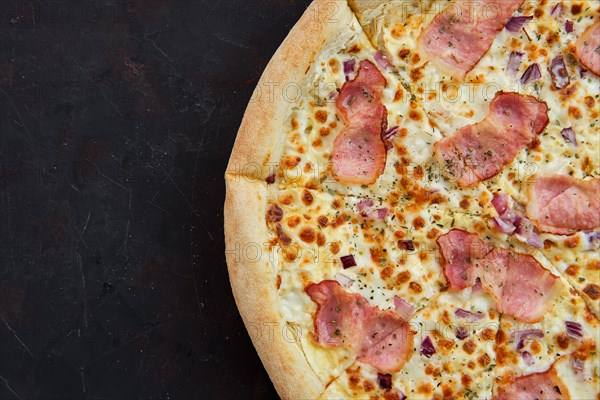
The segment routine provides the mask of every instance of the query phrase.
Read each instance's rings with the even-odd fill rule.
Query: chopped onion
[[[570,80],[569,75],[567,70],[562,56],[556,56],[551,62],[548,69],[550,73],[553,84],[557,89],[562,89],[570,84]]]
[[[534,364],[535,360],[533,356],[530,352],[526,351],[525,351],[521,353],[521,356],[523,360],[526,365],[530,366]]]
[[[354,281],[348,277],[342,274],[339,273],[335,275],[335,279],[341,286],[346,287],[350,287]]]
[[[524,347],[524,340],[531,337],[542,338],[544,335],[543,331],[539,329],[529,329],[520,331],[511,334],[511,340],[517,340],[517,351]]]
[[[406,321],[410,320],[415,310],[413,306],[401,297],[397,296],[394,296],[394,305],[396,313],[404,320]]]
[[[344,270],[345,269],[358,265],[356,263],[353,255],[347,255],[345,256],[340,257]]]
[[[382,69],[386,70],[390,70],[392,67],[392,65],[386,56],[381,53],[380,51],[376,51],[374,55],[374,58],[377,63]]]
[[[563,3],[559,2],[552,8],[550,15],[555,18],[557,18],[561,16],[562,8],[562,4]]]
[[[514,224],[516,228],[514,233],[518,235],[517,237],[521,240],[534,247],[543,248],[543,243],[532,222],[528,219],[524,217],[518,216]]]
[[[391,140],[398,132],[399,128],[398,126],[395,126],[390,128],[383,134],[382,139],[384,140],[384,144],[387,151],[388,150],[392,147]]]
[[[500,231],[506,234],[510,234],[514,232],[516,228],[515,227],[511,222],[506,221],[501,218],[497,217],[493,217],[493,219],[496,225]]]
[[[371,199],[365,199],[360,201],[357,205],[358,211],[360,215],[366,218],[383,219],[387,217],[388,213],[388,209],[384,207],[384,208],[375,209],[374,205],[374,201]]]
[[[496,193],[493,198],[491,202],[495,209],[498,213],[500,215],[502,215],[508,210],[509,206],[508,197],[506,194],[502,193]]]
[[[347,81],[353,79],[355,74],[355,59],[351,59],[343,62],[343,69],[346,80]]]
[[[398,246],[399,248],[404,250],[413,251],[415,250],[414,243],[412,240],[399,240],[398,242]]]
[[[279,222],[282,220],[283,216],[283,211],[278,205],[274,204],[269,208],[269,209],[266,214],[266,217],[267,221],[272,222]]]
[[[567,20],[565,23],[565,31],[568,33],[572,33],[574,29],[574,24],[572,20]]]
[[[505,27],[509,32],[515,33],[519,31],[524,25],[527,22],[533,19],[533,16],[518,16],[516,17],[511,17],[506,24]]]
[[[576,373],[580,373],[584,371],[584,360],[583,360],[580,358],[574,356],[574,353],[572,353],[570,359],[571,357],[571,365],[573,369],[574,369]]]
[[[519,52],[514,52],[514,51],[510,53],[507,66],[507,70],[509,75],[513,77],[516,77],[517,72],[521,64],[522,60],[524,54]]]
[[[477,311],[475,314],[467,310],[461,309],[463,308],[459,308],[455,311],[455,315],[460,318],[473,320],[480,319],[483,317],[483,313],[481,311]]]
[[[541,73],[539,67],[537,63],[534,63],[529,66],[523,74],[520,79],[521,84],[526,84],[536,80],[540,78],[541,77]]]
[[[436,350],[429,336],[426,336],[424,340],[422,341],[421,346],[420,353],[428,358],[432,357],[430,356],[436,353]]]
[[[576,146],[577,144],[576,136],[575,131],[571,128],[573,127],[570,127],[562,129],[561,134],[564,139],[571,144]]]
[[[600,231],[586,231],[584,233],[587,238],[589,245],[590,246],[588,246],[590,250],[597,250],[600,245]]]
[[[400,400],[406,400],[407,398],[407,397],[402,391],[398,391],[399,399]]]
[[[273,184],[275,181],[275,173],[274,173],[270,175],[266,178],[267,185],[268,184]]]
[[[567,332],[570,337],[577,339],[582,339],[583,337],[582,327],[580,323],[570,321],[566,321],[565,323]]]
[[[456,330],[455,332],[455,336],[460,340],[464,340],[465,339],[469,336],[469,332],[467,328],[463,326],[459,326]]]
[[[382,373],[378,373],[377,376],[378,383],[381,388],[386,390],[390,390],[392,387],[392,375],[388,373],[384,374]]]

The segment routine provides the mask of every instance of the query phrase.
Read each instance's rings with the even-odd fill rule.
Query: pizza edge
[[[313,0],[296,24],[292,28],[267,65],[254,90],[244,114],[229,160],[226,174],[244,176],[264,181],[271,174],[275,171],[275,166],[279,161],[283,148],[285,136],[281,131],[286,122],[290,106],[294,101],[290,94],[297,90],[303,90],[302,83],[316,56],[328,39],[348,26],[355,17],[345,0]]]
[[[314,0],[308,7],[274,54],[258,82],[240,125],[225,175],[226,197],[224,208],[224,225],[226,257],[230,281],[237,306],[254,346],[278,393],[283,399],[318,398],[326,388],[312,369],[299,344],[281,330],[286,328],[276,288],[276,267],[264,255],[269,253],[267,230],[265,223],[269,191],[265,179],[275,170],[268,165],[279,161],[285,136],[280,133],[287,119],[291,101],[285,98],[282,84],[300,84],[314,61],[315,56],[329,38],[348,26],[354,17],[346,1],[334,0]],[[244,256],[244,247],[250,244],[263,252],[257,261]]]

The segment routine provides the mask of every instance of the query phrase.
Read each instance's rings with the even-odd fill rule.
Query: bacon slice
[[[576,53],[580,63],[597,75],[600,76],[600,20],[597,20],[583,32],[576,42]]]
[[[524,376],[515,379],[510,383],[498,386],[498,394],[492,398],[494,400],[564,400],[571,399],[568,389],[558,376],[553,366],[547,371]]]
[[[546,103],[537,101],[534,97],[510,92],[497,92],[490,105],[490,111],[487,117],[477,123],[460,128],[457,132],[436,142],[434,146],[434,154],[442,166],[442,170],[461,187],[471,187],[498,174],[505,165],[509,164],[524,147],[532,144],[547,125],[549,121],[547,114],[548,108]]]
[[[386,80],[374,64],[369,61],[365,60],[360,63],[358,73],[355,79],[344,84],[336,101],[336,105],[346,125],[334,140],[331,159],[333,164],[333,176],[339,182],[351,184],[373,184],[384,170],[387,152],[382,136],[387,126],[387,111],[381,100],[381,96]]]
[[[443,265],[444,273],[450,284],[450,289],[459,290],[472,286],[479,280],[482,288],[494,297],[498,311],[530,323],[540,321],[557,292],[559,279],[541,266],[534,257],[530,255],[517,253],[501,247],[494,247],[482,241],[477,234],[457,229],[453,229],[436,240],[444,261]]]
[[[317,311],[314,317],[315,330],[319,342],[330,347],[347,346],[357,354],[357,360],[370,365],[383,372],[396,372],[400,370],[412,355],[413,334],[407,323],[394,312],[389,310],[383,311],[376,307],[370,305],[366,299],[358,294],[352,294],[343,290],[337,281],[326,280],[316,284],[311,284],[306,288],[306,292],[317,305]]]
[[[513,13],[520,7],[524,0],[484,0],[476,2],[467,2],[460,0],[454,0],[447,7],[434,17],[431,23],[422,31],[417,40],[417,45],[420,52],[438,68],[456,78],[462,80],[470,70],[474,67],[490,48],[496,36],[504,27]]]
[[[528,200],[526,211],[528,216],[541,231],[562,235],[567,235],[583,230],[589,230],[600,227],[600,178],[584,180],[565,175],[536,175],[530,180],[527,188]]]

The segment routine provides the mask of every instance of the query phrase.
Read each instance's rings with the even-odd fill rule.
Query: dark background
[[[32,1],[1,0],[0,9],[0,400],[37,399],[268,399],[277,397],[243,326],[232,297],[225,264],[223,234],[224,170],[246,105],[265,65],[309,1],[158,0]]]

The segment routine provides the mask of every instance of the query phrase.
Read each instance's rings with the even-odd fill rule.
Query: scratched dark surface
[[[2,0],[0,4],[0,400],[37,399],[268,399],[277,397],[244,328],[232,298],[225,266],[222,221],[224,170],[243,112],[262,70],[308,2],[223,0],[195,1],[170,0],[26,1]]]

